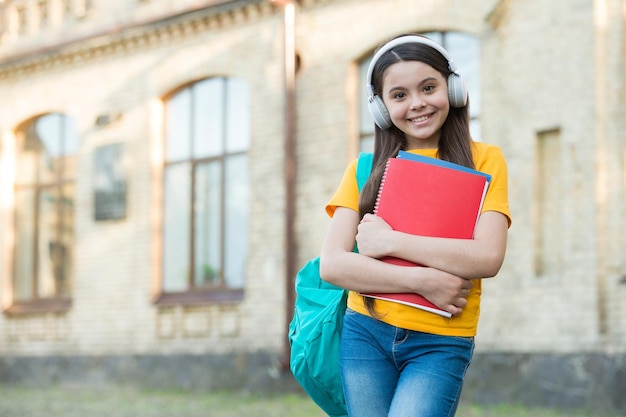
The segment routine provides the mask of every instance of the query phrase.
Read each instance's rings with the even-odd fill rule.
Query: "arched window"
[[[250,136],[250,114],[249,89],[246,82],[237,78],[217,77],[203,80],[177,92],[166,101],[163,221],[162,301],[166,301],[173,294],[183,295],[179,300],[185,301],[185,293],[193,293],[205,300],[241,298],[247,261],[249,201],[248,151]]]
[[[26,122],[17,132],[18,146],[15,187],[15,223],[16,227],[13,272],[13,308],[18,309],[22,306],[52,308],[68,308],[73,278],[75,173],[76,165],[76,153],[79,143],[73,119],[59,113],[51,113]]]
[[[475,36],[459,32],[427,32],[422,34],[442,45],[453,58],[465,80],[470,98],[470,127],[472,138],[477,141],[481,141],[480,118],[480,45],[478,40]],[[367,81],[367,71],[371,60],[371,56],[361,62],[359,68],[360,85],[359,102],[359,114],[360,150],[369,152],[373,151],[374,135],[374,123],[367,106],[367,93],[366,89]]]

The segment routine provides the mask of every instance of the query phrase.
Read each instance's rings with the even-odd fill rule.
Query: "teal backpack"
[[[319,407],[331,417],[346,417],[347,413],[339,368],[339,347],[347,298],[347,291],[321,279],[319,271],[319,257],[309,261],[298,273],[295,279],[296,298],[293,318],[289,327],[289,341],[291,346],[290,367],[296,380]],[[361,153],[358,160],[356,177],[360,193],[368,178],[372,167],[372,153]]]

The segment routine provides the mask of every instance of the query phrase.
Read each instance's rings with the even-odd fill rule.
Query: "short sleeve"
[[[358,212],[359,192],[356,177],[357,160],[355,158],[348,166],[345,171],[341,181],[335,193],[325,207],[327,214],[332,218],[337,207],[346,207]]]
[[[506,215],[510,227],[512,221],[508,201],[508,172],[505,159],[500,148],[496,146],[483,144],[477,151],[478,155],[475,156],[476,168],[480,171],[490,174],[492,177],[483,206],[482,211],[496,211]]]

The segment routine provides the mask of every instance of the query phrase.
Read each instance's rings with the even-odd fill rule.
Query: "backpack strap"
[[[356,176],[358,187],[359,193],[361,192],[370,175],[372,167],[373,161],[373,154],[369,153],[361,152],[357,161]],[[353,251],[358,253],[358,248],[356,242],[355,243]]]
[[[356,176],[359,192],[360,193],[368,179],[370,175],[372,167],[373,159],[373,154],[369,153],[361,152],[358,159],[357,163]]]

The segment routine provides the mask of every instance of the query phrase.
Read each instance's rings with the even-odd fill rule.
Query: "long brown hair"
[[[359,204],[359,213],[361,217],[368,213],[372,213],[386,164],[388,159],[396,156],[400,150],[407,150],[407,141],[404,133],[393,124],[389,129],[383,130],[375,125],[374,151],[372,172],[360,195]],[[437,153],[438,158],[465,166],[474,169],[474,163],[472,157],[472,140],[469,129],[469,100],[466,106],[457,108],[451,107],[447,118],[441,128],[441,133]],[[374,94],[381,96],[382,80],[386,69],[397,62],[406,61],[417,61],[425,63],[435,69],[447,80],[450,73],[447,59],[438,51],[429,46],[419,43],[408,43],[395,46],[380,57],[375,63],[372,74],[372,80],[366,80],[372,83]],[[370,314],[375,315],[373,298],[364,297],[365,304]]]

